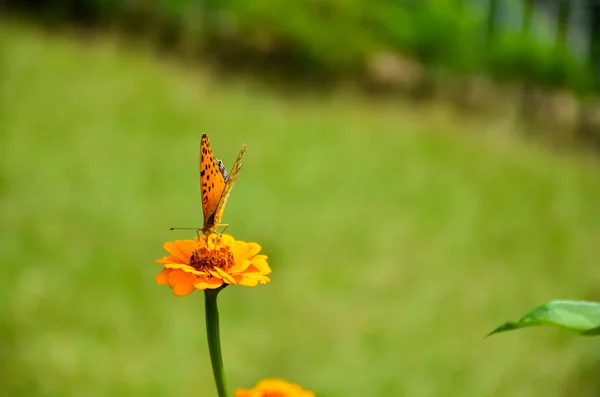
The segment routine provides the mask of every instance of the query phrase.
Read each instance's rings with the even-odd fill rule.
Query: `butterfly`
[[[228,226],[220,223],[222,218],[227,199],[236,180],[242,165],[241,160],[246,150],[246,145],[244,144],[234,163],[233,167],[228,175],[225,167],[222,162],[214,157],[207,135],[203,134],[201,139],[200,150],[200,183],[203,213],[204,220],[202,230],[203,234],[215,233],[216,226]]]

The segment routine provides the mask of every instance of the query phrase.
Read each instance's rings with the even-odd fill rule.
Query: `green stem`
[[[205,290],[205,305],[206,327],[209,350],[214,377],[219,397],[226,397],[228,396],[222,359],[219,329],[219,316],[217,304],[217,298],[218,294],[222,288],[214,290],[208,289]]]

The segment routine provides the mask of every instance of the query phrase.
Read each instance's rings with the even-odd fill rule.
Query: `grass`
[[[577,375],[597,357],[599,342],[551,329],[535,329],[483,339],[484,335],[504,321],[516,319],[533,306],[553,298],[599,299],[598,243],[600,236],[600,167],[592,161],[568,154],[556,155],[512,136],[506,120],[460,119],[437,105],[419,108],[402,102],[375,102],[348,92],[290,95],[244,79],[221,77],[161,59],[139,46],[123,46],[108,37],[82,40],[67,34],[48,34],[28,25],[6,21],[0,25],[0,132],[2,139],[0,178],[1,252],[4,259],[0,306],[0,392],[13,396],[193,396],[215,395],[204,333],[202,294],[175,299],[168,288],[153,285],[163,241],[191,236],[189,232],[168,232],[170,226],[198,226],[201,222],[197,164],[200,133],[208,132],[216,155],[230,166],[243,142],[248,144],[244,168],[231,196],[224,219],[236,237],[261,242],[273,269],[271,285],[228,289],[220,297],[224,359],[230,388],[252,386],[259,378],[282,377],[315,391],[320,396],[561,396],[572,381],[598,383]]]

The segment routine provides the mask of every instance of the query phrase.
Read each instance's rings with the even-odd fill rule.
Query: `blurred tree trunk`
[[[596,0],[588,0],[587,3],[590,27],[589,46],[589,58],[596,76],[595,83],[597,89],[598,89],[600,78],[600,42],[599,44],[600,36],[600,3]]]
[[[571,14],[571,0],[558,0],[557,23],[556,33],[555,40],[555,45],[558,47],[562,46],[563,47],[566,45],[568,33],[569,22]]]
[[[593,69],[595,78],[594,87],[597,95],[600,79],[600,3],[596,0],[587,0],[585,5],[587,14],[589,15],[589,61]],[[596,100],[591,100],[583,106],[580,116],[580,120],[578,130],[578,134],[583,143],[590,143],[596,146],[600,146],[600,101]]]
[[[496,21],[498,6],[498,0],[489,0],[489,4],[487,21],[486,44],[488,48],[493,40],[496,30]]]
[[[520,113],[520,119],[526,126],[530,125],[535,113],[536,103],[535,87],[531,82],[532,76],[529,75],[530,71],[526,70],[522,77],[524,79],[521,92]],[[527,37],[531,34],[531,28],[534,12],[535,3],[534,0],[523,0],[523,12],[522,17],[521,32],[525,39]]]
[[[535,4],[534,0],[523,0],[523,4],[522,25],[522,33],[527,36],[530,32]]]

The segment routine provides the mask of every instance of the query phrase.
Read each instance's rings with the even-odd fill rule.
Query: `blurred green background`
[[[201,132],[208,132],[215,153],[229,168],[243,142],[248,144],[243,170],[230,198],[224,220],[237,238],[260,242],[273,270],[271,284],[254,288],[227,288],[220,297],[224,360],[230,389],[251,386],[264,377],[279,377],[296,382],[320,396],[599,396],[599,341],[551,329],[535,329],[483,339],[497,324],[517,318],[534,305],[556,298],[599,299],[600,171],[596,153],[553,149],[518,134],[523,125],[504,114],[457,114],[446,99],[423,101],[372,96],[345,84],[324,92],[319,82],[298,86],[294,77],[273,84],[259,75],[216,73],[210,64],[157,52],[156,40],[129,36],[106,25],[83,32],[67,18],[55,25],[6,16],[0,20],[0,132],[1,136],[0,205],[2,220],[0,252],[6,259],[0,292],[0,394],[8,396],[215,396],[205,337],[202,294],[176,299],[168,288],[154,285],[164,241],[194,236],[193,232],[169,231],[169,226],[201,226],[202,216],[198,182],[198,149]],[[299,71],[317,69],[293,60]]]

